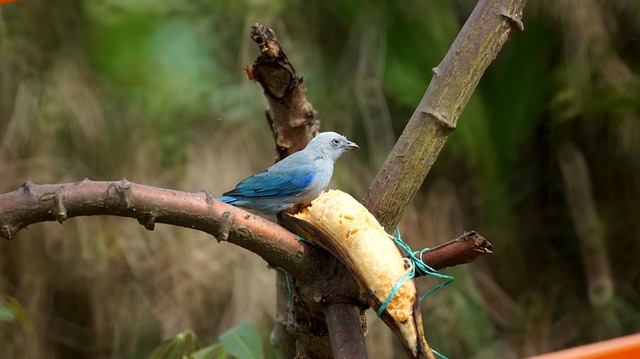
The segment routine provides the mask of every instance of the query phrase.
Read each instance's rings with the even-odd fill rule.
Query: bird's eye
[[[336,138],[331,141],[332,145],[336,146],[339,145],[340,142],[339,139]]]

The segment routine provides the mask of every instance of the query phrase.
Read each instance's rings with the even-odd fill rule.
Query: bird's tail
[[[238,201],[238,199],[234,197],[228,196],[222,196],[217,198],[215,198],[219,201],[232,205],[236,202]]]

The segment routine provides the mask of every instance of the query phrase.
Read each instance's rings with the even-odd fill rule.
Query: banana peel
[[[377,312],[391,293],[398,282],[411,268],[411,262],[404,258],[391,238],[368,210],[347,193],[335,190],[331,190],[323,193],[308,206],[293,215],[283,214],[282,220],[288,222],[288,227],[293,227],[304,237],[313,241],[328,251],[346,265],[358,283],[369,305]],[[383,321],[394,333],[401,343],[410,358],[423,358],[434,359],[433,354],[425,338],[422,323],[419,295],[416,289],[414,280],[410,279],[399,287],[380,316]]]

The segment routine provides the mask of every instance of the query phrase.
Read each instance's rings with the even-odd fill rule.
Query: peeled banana
[[[363,290],[370,306],[377,311],[390,295],[399,281],[411,268],[411,262],[403,257],[393,240],[370,212],[349,194],[336,190],[330,190],[323,193],[294,216],[310,223],[327,235],[319,238],[327,243],[318,243],[344,263],[352,271]],[[413,280],[408,280],[397,289],[381,316],[383,320],[394,332],[411,358],[434,358],[424,336],[421,314],[419,308],[419,297]]]

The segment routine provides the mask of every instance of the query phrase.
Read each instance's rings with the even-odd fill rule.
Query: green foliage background
[[[222,1],[26,0],[0,6],[0,193],[12,191],[27,179],[41,183],[128,178],[135,182],[190,191],[209,187],[217,194],[273,162],[271,136],[264,117],[265,102],[258,85],[248,80],[242,68],[252,63],[258,52],[248,35],[250,22],[261,22],[274,29],[309,88],[309,98],[319,112],[323,130],[340,131],[361,145],[362,151],[339,161],[332,186],[362,195],[426,89],[433,69],[440,61],[476,2],[464,0],[354,1]],[[449,271],[457,281],[427,299],[423,308],[427,337],[434,348],[452,358],[516,358],[635,332],[640,325],[640,220],[640,3],[622,0],[530,1],[525,10],[525,32],[514,34],[486,73],[435,166],[400,226],[404,237],[414,249],[437,245],[473,228],[495,244],[495,255]],[[163,225],[149,233],[133,221],[119,218],[80,218],[61,225],[49,223],[32,226],[11,242],[0,241],[0,293],[18,299],[31,323],[0,325],[0,357],[146,357],[160,342],[190,328],[203,344],[214,342],[218,334],[246,318],[261,327],[266,357],[274,357],[267,340],[274,318],[274,274],[257,256],[199,233]],[[372,315],[367,343],[372,357],[403,357],[383,324]],[[586,180],[591,190],[583,199],[595,203],[597,218],[574,218],[566,196],[567,183]],[[589,248],[577,233],[584,225],[603,238],[605,269],[580,254]],[[570,145],[586,160],[588,173],[561,174],[558,155]],[[600,272],[615,290],[602,301],[590,299],[588,286]],[[426,278],[418,282],[423,290],[435,285]]]

